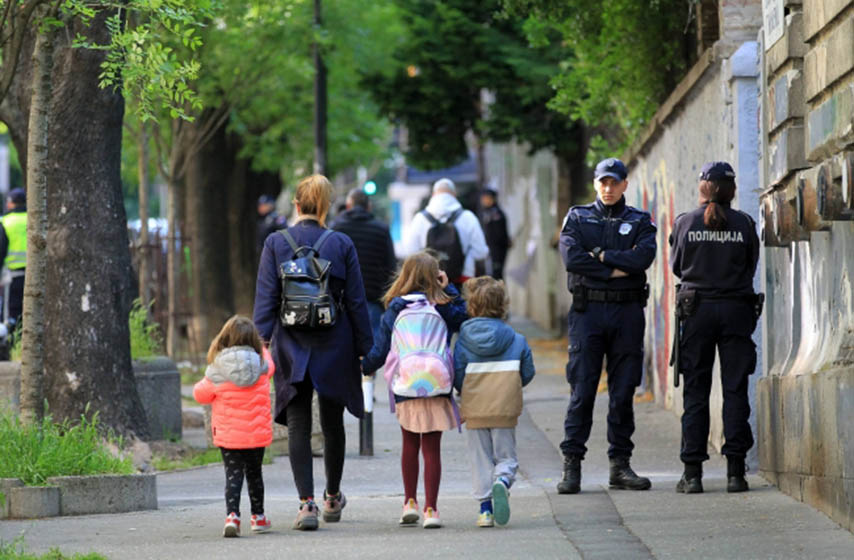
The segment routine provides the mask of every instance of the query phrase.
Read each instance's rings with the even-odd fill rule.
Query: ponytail
[[[700,199],[701,204],[708,203],[704,215],[704,223],[706,228],[710,230],[719,231],[725,229],[727,225],[727,219],[725,209],[734,197],[736,186],[734,180],[728,179],[721,179],[712,181],[706,180],[701,180],[699,185]]]

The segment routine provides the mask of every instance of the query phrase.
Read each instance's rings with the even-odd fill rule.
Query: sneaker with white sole
[[[233,513],[229,513],[226,519],[223,531],[223,537],[229,538],[240,537],[240,518],[236,513],[232,512]]]
[[[400,526],[416,525],[420,518],[417,502],[411,498],[404,504],[401,518],[399,522]]]
[[[433,508],[429,507],[424,510],[424,519],[422,525],[422,527],[426,529],[435,528],[440,528],[442,524],[438,511],[433,510]]]
[[[484,511],[479,514],[477,521],[477,526],[483,528],[494,527],[494,522],[493,513],[488,511]]]
[[[269,519],[263,514],[255,515],[253,514],[250,519],[251,531],[255,533],[262,533],[267,531],[271,529],[272,525]]]
[[[504,525],[508,522],[510,517],[509,496],[509,485],[503,477],[499,477],[492,487],[492,494],[494,517],[494,521],[499,525]]]

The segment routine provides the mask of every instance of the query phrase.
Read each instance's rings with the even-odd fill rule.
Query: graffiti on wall
[[[643,159],[637,167],[638,200],[636,204],[650,213],[653,221],[657,227],[657,240],[658,250],[656,259],[648,272],[648,279],[650,286],[650,301],[647,307],[647,348],[654,348],[651,364],[653,371],[647,373],[647,379],[652,378],[654,393],[658,396],[667,394],[668,373],[672,334],[672,316],[674,296],[674,278],[670,269],[670,250],[668,241],[674,221],[674,203],[675,183],[669,174],[666,160],[662,159],[653,168]]]

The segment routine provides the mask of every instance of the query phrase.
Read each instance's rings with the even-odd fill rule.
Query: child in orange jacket
[[[252,320],[237,314],[228,320],[211,344],[207,356],[208,365],[204,378],[194,386],[193,396],[200,404],[211,404],[211,425],[214,444],[220,447],[225,468],[227,516],[223,533],[224,537],[237,537],[240,533],[240,498],[244,475],[247,482],[251,506],[251,531],[262,532],[269,530],[271,524],[264,514],[264,487],[262,475],[262,462],[265,449],[272,441],[271,399],[269,382],[274,372],[274,366],[268,350],[264,347]]]

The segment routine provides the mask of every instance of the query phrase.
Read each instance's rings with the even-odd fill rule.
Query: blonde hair
[[[251,346],[257,353],[261,354],[263,346],[260,336],[251,319],[241,315],[235,315],[228,319],[210,345],[207,355],[207,363],[211,364],[214,360],[217,354],[226,348],[237,346]]]
[[[297,185],[293,203],[299,206],[299,214],[306,215],[316,216],[321,226],[325,225],[325,220],[331,204],[332,194],[333,189],[331,182],[324,176],[317,173],[301,179]]]
[[[453,299],[445,293],[438,280],[440,270],[438,260],[426,252],[422,251],[413,254],[406,258],[401,266],[395,279],[383,298],[383,302],[387,308],[389,304],[395,297],[406,295],[415,292],[422,292],[430,302],[436,304],[444,304],[449,302]]]
[[[504,319],[507,315],[509,300],[503,282],[488,276],[482,276],[468,279],[463,286],[469,317],[484,317]]]

